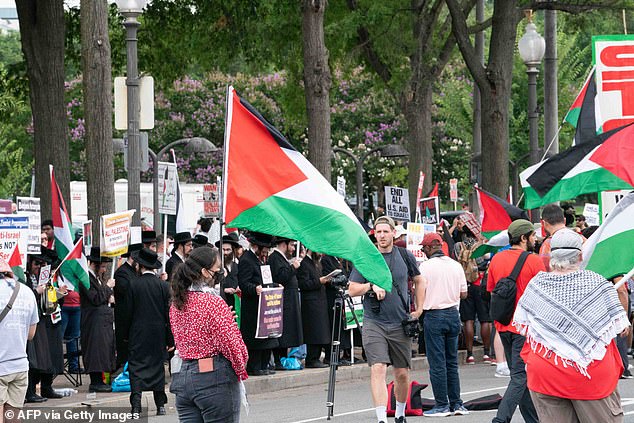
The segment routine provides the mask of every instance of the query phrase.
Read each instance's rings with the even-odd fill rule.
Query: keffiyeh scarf
[[[526,336],[534,352],[546,355],[550,352],[556,354],[555,363],[578,368],[580,373],[591,379],[586,368],[595,360],[601,360],[605,355],[607,345],[630,324],[613,285],[601,276],[591,271],[580,270],[565,274],[540,272],[532,279],[518,303],[514,316],[513,324],[522,335]]]

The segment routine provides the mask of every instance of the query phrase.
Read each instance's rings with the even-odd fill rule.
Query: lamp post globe
[[[541,62],[544,56],[545,50],[545,40],[537,31],[536,25],[530,21],[526,26],[524,34],[518,43],[518,48],[520,56],[527,67],[538,66]]]

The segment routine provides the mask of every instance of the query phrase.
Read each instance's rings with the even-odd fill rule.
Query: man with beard
[[[127,328],[129,343],[129,365],[131,392],[130,401],[132,408],[132,413],[141,413],[142,397],[142,391],[153,391],[154,399],[157,409],[157,415],[164,415],[167,398],[164,389],[165,383],[164,362],[167,358],[167,351],[173,349],[173,338],[170,330],[169,319],[170,294],[168,284],[156,277],[155,270],[161,267],[157,253],[147,248],[132,253],[132,257],[139,267],[137,275],[129,287],[127,300],[130,313],[130,322]]]
[[[249,247],[240,258],[238,266],[238,278],[239,286],[242,292],[241,315],[241,323],[240,328],[244,342],[248,349],[247,373],[252,376],[259,376],[273,374],[276,372],[268,368],[272,349],[277,348],[278,338],[255,339],[257,325],[259,298],[263,289],[261,266],[265,264],[272,239],[270,235],[254,232],[249,232],[248,237]]]
[[[189,232],[180,232],[175,235],[174,240],[174,246],[170,257],[165,266],[165,270],[168,276],[168,280],[171,280],[171,276],[175,266],[184,262],[191,252],[193,248],[193,239]]]
[[[238,237],[236,232],[231,233],[223,236],[221,240],[215,243],[216,248],[221,249],[224,257],[223,261],[224,269],[223,279],[220,284],[221,286],[221,296],[227,304],[235,309],[235,294],[239,293],[238,280],[238,259],[236,258],[235,251],[240,245],[238,241]]]
[[[280,345],[273,352],[276,370],[284,370],[281,361],[281,357],[286,357],[288,348],[299,346],[303,343],[303,335],[299,294],[298,283],[296,272],[300,265],[300,261],[295,258],[287,260],[285,256],[291,239],[278,237],[275,242],[276,246],[273,250],[268,259],[268,263],[271,268],[273,282],[284,286],[283,297],[283,331],[282,335],[278,340]]]
[[[558,204],[549,204],[543,208],[541,219],[542,226],[548,236],[543,242],[539,250],[539,254],[547,271],[550,271],[550,262],[551,241],[552,237],[557,231],[566,227],[566,221],[563,210]]]
[[[511,379],[504,396],[499,406],[498,411],[493,423],[503,423],[510,422],[518,404],[524,420],[528,423],[535,423],[539,421],[537,413],[532,401],[527,385],[526,366],[520,354],[526,340],[512,324],[504,325],[495,320],[495,326],[501,338],[510,372]],[[510,249],[495,254],[490,264],[487,285],[487,291],[492,292],[499,280],[509,276],[520,259],[521,254],[526,251],[532,253],[535,245],[535,233],[533,223],[523,219],[517,219],[510,224],[507,231],[510,239]],[[516,280],[516,286],[517,290],[515,304],[519,301],[531,279],[538,273],[545,270],[544,263],[536,254],[529,254]]]

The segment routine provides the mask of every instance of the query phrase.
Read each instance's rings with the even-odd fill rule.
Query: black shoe
[[[41,392],[42,397],[44,397],[50,399],[56,399],[63,398],[63,395],[57,393],[51,388],[47,388],[49,389],[42,389]]]
[[[133,406],[131,410],[132,419],[138,419],[141,417],[142,411],[142,407],[139,407]]]
[[[25,399],[25,402],[28,403],[39,403],[47,401],[47,398],[41,396],[36,394],[32,394],[34,395],[27,395]]]
[[[102,383],[100,384],[90,384],[89,387],[89,392],[100,392],[104,393],[108,392],[112,392],[112,387],[106,384]]]
[[[407,422],[404,416],[402,416],[398,418],[395,418],[395,423],[405,423]]]
[[[312,362],[306,363],[305,368],[324,368],[328,367],[328,365],[319,361],[316,361]]]
[[[249,376],[261,376],[268,375],[268,371],[266,370],[252,370],[254,371],[249,371],[247,372]]]
[[[266,374],[268,375],[272,375],[276,374],[276,371],[274,370],[268,369],[267,371],[266,369]]]
[[[282,371],[286,370],[282,364],[275,364],[274,370],[277,371]]]
[[[166,415],[166,410],[165,406],[160,406],[156,408],[158,409],[157,410],[156,415],[159,416]]]
[[[341,359],[339,362],[339,366],[350,366],[351,364],[351,362],[349,360],[345,359]]]

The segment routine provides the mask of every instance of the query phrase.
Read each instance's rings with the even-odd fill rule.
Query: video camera
[[[344,289],[344,290],[347,289],[349,280],[348,281],[348,277],[345,274],[341,273],[332,278],[330,282],[333,287]]]

